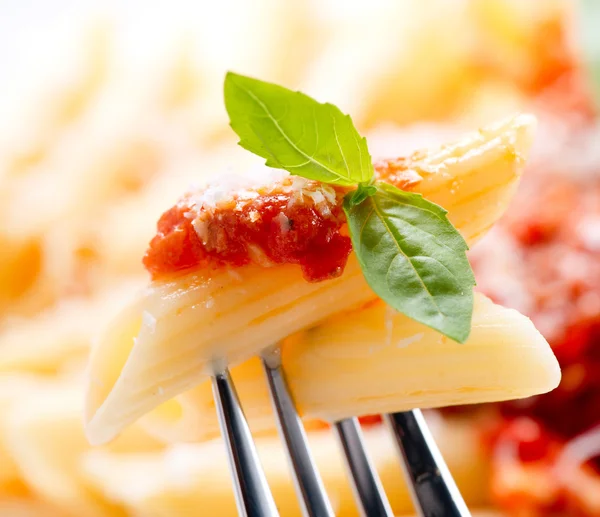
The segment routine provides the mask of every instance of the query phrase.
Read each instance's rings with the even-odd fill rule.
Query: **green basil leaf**
[[[376,294],[395,309],[459,342],[464,342],[470,333],[473,304],[474,276],[466,256],[467,244],[447,218],[445,210],[416,193],[404,192],[389,184],[376,184],[377,192],[358,205],[352,205],[347,198],[344,205],[354,248],[367,281]]]
[[[239,144],[246,149],[266,159],[266,166],[284,169],[295,175],[328,183],[347,186],[369,181],[373,175],[373,168],[366,141],[356,130],[350,117],[331,104],[322,104],[304,94],[273,84],[229,72],[225,78],[224,91],[225,103],[231,126],[241,139]]]
[[[348,203],[352,206],[358,205],[362,203],[367,197],[374,195],[377,191],[375,185],[370,184],[360,183],[357,189],[350,192],[344,198],[348,199]]]

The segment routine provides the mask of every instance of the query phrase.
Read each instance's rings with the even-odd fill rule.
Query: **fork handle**
[[[408,479],[414,504],[422,517],[469,517],[470,513],[453,479],[429,430],[425,420],[420,410],[407,411],[386,415],[386,420],[392,431],[403,459],[403,470]]]

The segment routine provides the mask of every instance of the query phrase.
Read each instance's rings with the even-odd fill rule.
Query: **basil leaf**
[[[344,197],[348,199],[348,203],[352,206],[358,205],[362,203],[367,197],[374,195],[377,191],[376,185],[360,183],[357,189],[350,192]]]
[[[465,253],[468,248],[463,238],[447,219],[445,210],[437,205],[426,200],[419,194],[404,192],[389,184],[376,184],[377,192],[355,207],[346,199],[344,205],[354,248],[367,281],[376,294],[395,309],[459,342],[464,342],[470,333],[473,304],[474,277]]]
[[[241,139],[239,144],[246,149],[266,159],[266,166],[284,169],[295,175],[334,184],[347,186],[369,181],[373,175],[373,167],[365,139],[361,137],[354,127],[350,117],[331,104],[322,104],[302,93],[292,91],[280,86],[229,72],[225,79],[224,89],[225,103],[231,126]]]

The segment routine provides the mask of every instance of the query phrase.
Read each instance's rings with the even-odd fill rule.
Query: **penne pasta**
[[[405,124],[426,120],[441,121],[458,117],[480,122],[493,119],[506,113],[507,99],[513,101],[510,107],[519,110],[531,103],[530,95],[539,93],[548,85],[539,79],[555,79],[561,75],[560,60],[567,42],[556,37],[555,27],[561,27],[566,36],[573,3],[563,0],[550,0],[544,3],[507,0],[452,2],[430,0],[426,3],[373,1],[369,10],[347,7],[340,18],[340,8],[329,10],[329,29],[336,35],[323,47],[301,88],[323,98],[336,98],[362,127],[369,127],[387,121]],[[481,102],[480,92],[494,90],[494,95]],[[457,38],[457,34],[472,34],[475,26],[475,38]],[[370,59],[356,59],[367,54]],[[346,66],[331,66],[341,62]],[[433,62],[436,66],[423,66]]]
[[[197,72],[184,49],[160,42],[151,59],[125,63],[123,53],[110,53],[110,47],[116,36],[105,28],[96,37],[85,64],[76,68],[87,72],[82,85],[76,76],[61,87],[55,98],[45,98],[43,105],[37,109],[37,117],[43,119],[46,111],[58,111],[48,115],[58,127],[44,137],[52,142],[34,142],[35,149],[22,148],[23,142],[4,142],[0,131],[0,246],[0,314],[31,315],[68,295],[88,293],[103,286],[95,278],[104,267],[103,250],[95,234],[104,232],[103,221],[113,229],[109,214],[115,206],[137,198],[153,179],[167,183],[167,179],[186,167],[198,168],[204,153],[199,150],[200,130],[190,135],[188,118],[203,117],[187,111],[185,121],[181,113],[201,90],[189,87]],[[12,118],[8,136],[20,138]],[[139,268],[139,256],[133,263]],[[143,234],[143,227],[133,229]]]
[[[8,413],[4,430],[8,448],[20,475],[30,489],[37,497],[60,510],[60,516],[102,517],[106,515],[125,515],[119,507],[106,501],[82,477],[80,462],[83,454],[90,449],[81,427],[81,403],[78,386],[67,383],[46,382],[43,389],[22,398]],[[162,446],[137,427],[133,427],[109,448],[113,451],[159,451]]]
[[[180,444],[172,446],[163,453],[117,455],[95,450],[85,454],[83,468],[90,483],[120,505],[124,505],[130,512],[148,517],[195,516],[200,508],[205,515],[238,516],[223,443],[220,439],[200,444]],[[475,429],[466,422],[433,418],[429,423],[447,463],[468,504],[478,508],[489,504],[485,481],[487,470],[486,455],[477,438]],[[342,456],[332,433],[326,430],[308,432],[310,447],[331,500],[336,516],[353,517],[358,515]],[[375,425],[364,429],[364,437],[372,460],[377,469],[395,515],[410,514],[413,510],[409,492],[404,482],[399,457],[392,453],[394,445],[385,426]],[[256,439],[258,451],[270,487],[281,515],[286,517],[301,516],[286,458],[279,437],[269,436]]]
[[[306,282],[299,267],[291,264],[268,267],[257,265],[201,271],[166,281],[155,281],[138,301],[127,309],[102,337],[91,356],[85,414],[87,436],[93,444],[103,443],[113,438],[125,427],[156,406],[206,380],[211,373],[215,363],[235,365],[244,361],[294,332],[307,328],[332,315],[362,305],[376,297],[366,283],[355,256],[351,254],[343,274],[336,278],[318,282]],[[488,127],[456,143],[428,153],[416,153],[401,169],[411,178],[418,177],[417,188],[425,197],[447,209],[450,219],[470,243],[482,235],[503,212],[518,181],[531,141],[534,122],[531,116],[518,115]],[[393,168],[395,162],[386,162],[382,167]]]
[[[39,63],[11,86],[18,89],[19,102],[14,102],[16,91],[3,99],[2,110],[4,116],[0,124],[0,181],[9,180],[27,172],[43,161],[69,126],[78,120],[93,101],[106,82],[110,59],[110,32],[106,24],[95,22],[84,35],[80,29],[64,54],[55,56],[57,49],[49,50],[49,55],[55,54],[48,63]],[[52,48],[54,42],[48,42]]]
[[[218,367],[229,366],[282,517],[301,515],[272,410],[260,355],[278,344],[285,375],[337,516],[358,516],[341,451],[329,424],[337,419],[421,407],[474,517],[600,514],[597,480],[591,467],[598,405],[594,343],[599,310],[594,254],[598,252],[596,172],[598,131],[585,60],[577,44],[575,19],[591,2],[501,0],[348,2],[344,0],[229,0],[173,9],[152,5],[140,15],[128,5],[105,7],[101,20],[81,5],[32,13],[17,7],[3,36],[0,135],[0,517],[156,517],[237,516],[232,486],[209,377]],[[272,240],[265,239],[247,262],[201,263],[166,274],[153,272],[149,287],[141,259],[156,229],[156,218],[190,189],[197,223],[201,209],[212,210],[228,187],[224,174],[238,174],[254,188],[248,171],[290,181],[295,205],[330,209],[344,240],[357,235],[339,206],[346,187],[287,178],[263,166],[261,159],[237,146],[222,77],[229,70],[296,88],[320,100],[334,100],[367,140],[378,181],[421,194],[446,209],[453,225],[476,250],[468,254],[481,292],[475,298],[470,338],[460,345],[390,309],[370,289],[351,246],[343,274],[310,283],[302,262],[271,261]],[[416,516],[392,440],[377,417],[361,418],[367,446],[397,516]],[[523,110],[539,114],[541,128],[519,196],[514,199],[536,122],[528,115],[514,115],[453,144],[424,153],[410,153],[454,141],[461,131]],[[426,408],[526,397],[554,388],[561,374],[545,339],[553,346],[564,373],[556,393],[484,407],[432,411]],[[284,217],[264,222],[285,238],[303,240],[299,219],[282,209]],[[331,249],[324,238],[315,263],[328,263]],[[233,224],[224,248],[246,238]],[[514,208],[491,235],[487,233],[511,203]],[[200,224],[191,234],[209,250]],[[311,139],[311,124],[302,127],[301,142]],[[527,318],[494,302],[514,308],[531,317],[544,339]],[[333,193],[336,199],[320,204],[319,196]],[[211,201],[201,189],[208,181]]]
[[[15,309],[14,305],[29,305],[23,302],[23,297],[35,283],[42,268],[42,252],[41,245],[37,239],[27,239],[23,238],[16,240],[6,238],[0,233],[0,246],[2,250],[0,257],[0,311],[4,313]],[[20,312],[30,313],[35,312],[27,307]],[[35,310],[40,305],[40,299],[35,302]]]
[[[18,496],[26,494],[26,486],[23,482],[10,445],[6,439],[6,431],[7,421],[12,408],[20,404],[22,400],[47,387],[48,383],[44,380],[31,375],[27,375],[13,372],[0,375],[0,495],[13,496]]]
[[[0,373],[19,372],[50,374],[59,372],[72,364],[82,365],[87,358],[93,337],[116,313],[119,300],[125,300],[139,288],[140,283],[130,278],[118,285],[103,291],[90,298],[73,297],[39,314],[34,321],[24,318],[15,318],[5,325],[0,337]]]
[[[459,344],[377,302],[368,307],[337,316],[312,329],[301,332],[282,342],[281,357],[288,384],[299,412],[305,418],[332,421],[350,417],[420,408],[442,407],[460,404],[480,403],[526,397],[555,389],[560,379],[560,368],[548,344],[529,319],[515,311],[496,305],[482,295],[476,294],[471,336],[465,344]],[[219,434],[210,382],[200,385],[157,408],[143,419],[146,429],[166,441],[201,441]],[[273,431],[274,422],[266,382],[259,359],[255,358],[231,370],[247,417],[254,432]]]
[[[530,320],[516,311],[495,304],[479,293],[475,299],[471,336],[464,344],[457,343],[401,314],[391,311],[380,302],[358,315],[339,316],[316,328],[296,337],[297,342],[283,347],[283,360],[300,411],[318,418],[333,420],[371,413],[385,413],[420,408],[441,407],[527,397],[552,390],[560,382],[560,367],[549,345]],[[337,372],[336,386],[329,386],[330,399],[325,402],[324,380],[328,377],[327,366]]]
[[[31,498],[25,496],[19,497],[3,498],[0,502],[0,517],[64,517],[64,514],[52,506]]]

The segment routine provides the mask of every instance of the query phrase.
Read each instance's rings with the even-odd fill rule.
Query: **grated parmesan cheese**
[[[252,262],[259,265],[263,267],[271,267],[275,265],[268,257],[262,248],[258,246],[253,244],[248,244],[248,253]]]
[[[263,167],[252,171],[246,176],[242,177],[231,175],[222,177],[218,184],[210,184],[203,189],[191,192],[185,202],[190,209],[183,214],[186,218],[191,219],[194,230],[203,244],[207,245],[209,237],[209,230],[208,223],[214,211],[233,202],[235,211],[242,211],[247,204],[258,198],[261,194],[290,194],[288,209],[296,202],[304,203],[308,197],[323,217],[330,217],[333,209],[337,202],[337,195],[335,189],[328,185],[298,176],[292,176],[285,171]],[[289,219],[282,212],[277,219],[283,232],[290,231]],[[260,221],[261,215],[258,210],[251,210],[248,215],[251,222],[256,223]],[[260,256],[264,255],[261,250]]]
[[[192,225],[198,237],[205,246],[208,241],[208,221],[197,217],[192,220]]]
[[[307,192],[307,196],[309,196],[317,206],[325,202],[325,198],[323,194],[323,193],[318,190],[314,190],[316,191],[309,191]]]
[[[190,205],[191,210],[197,214],[202,210],[213,210],[221,203],[235,199],[242,201],[249,201],[259,196],[258,190],[272,187],[274,185],[279,185],[290,176],[287,171],[265,167],[258,167],[250,170],[245,175],[231,174],[219,177],[218,183],[209,183],[205,188],[198,190],[194,190],[188,201]]]
[[[282,212],[280,212],[274,219],[279,225],[282,232],[284,233],[289,231],[291,227],[289,218]]]

